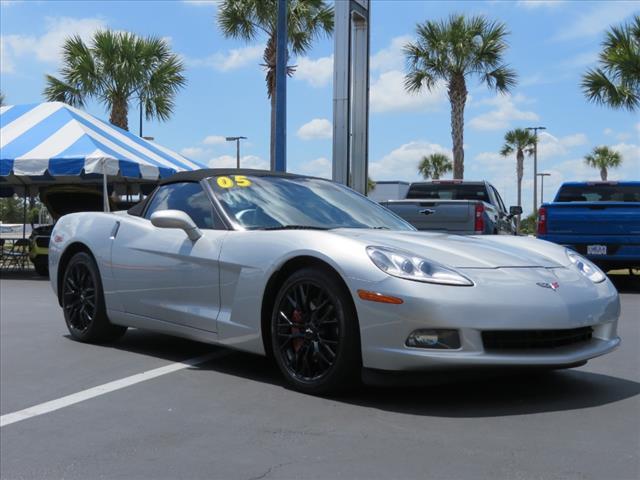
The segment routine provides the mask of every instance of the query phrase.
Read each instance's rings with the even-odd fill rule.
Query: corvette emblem
[[[548,283],[546,282],[537,282],[536,285],[537,285],[544,288],[548,288],[554,291],[556,291],[559,287],[559,283],[557,282]]]

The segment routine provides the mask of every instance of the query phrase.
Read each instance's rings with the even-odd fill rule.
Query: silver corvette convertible
[[[178,174],[162,182],[150,197],[127,212],[70,214],[61,218],[52,232],[49,254],[50,277],[72,337],[83,342],[114,341],[130,327],[149,329],[273,357],[287,382],[298,390],[320,394],[346,386],[362,377],[407,372],[424,376],[439,370],[466,367],[510,367],[571,368],[613,350],[620,342],[616,330],[620,309],[617,290],[595,265],[569,249],[532,238],[511,236],[464,236],[419,232],[383,207],[341,185],[322,179],[252,170],[203,170]]]

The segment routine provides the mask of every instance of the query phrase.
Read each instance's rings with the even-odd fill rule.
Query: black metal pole
[[[139,111],[140,109],[139,124],[139,136],[142,137],[143,135],[143,103],[141,98],[140,100],[140,106]]]

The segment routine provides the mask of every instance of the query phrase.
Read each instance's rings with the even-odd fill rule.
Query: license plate
[[[587,248],[587,255],[607,255],[607,246],[605,245],[588,245]]]

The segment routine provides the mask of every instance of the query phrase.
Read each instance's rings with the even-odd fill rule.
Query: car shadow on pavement
[[[640,383],[607,375],[589,372],[582,369],[544,372],[522,371],[518,370],[502,373],[479,371],[470,378],[468,374],[455,372],[429,380],[429,385],[417,387],[401,387],[355,386],[343,394],[329,397],[334,401],[392,412],[416,415],[458,418],[477,417],[495,417],[581,409],[600,406],[623,400],[640,394]],[[212,352],[220,352],[221,356],[189,369],[216,372],[262,383],[286,387],[279,371],[275,364],[261,356],[240,352],[225,348],[141,330],[131,329],[120,341],[103,346],[177,362]],[[426,371],[425,378],[430,379],[430,374]],[[292,391],[291,395],[303,395]]]
[[[456,374],[452,374],[450,379],[425,387],[381,388],[363,387],[342,398],[345,402],[392,412],[416,415],[457,418],[484,417],[496,417],[582,409],[605,405],[632,397],[640,394],[640,383],[629,380],[582,370],[567,370],[532,373],[526,371],[501,375],[479,373],[473,381],[466,377],[456,378]]]

